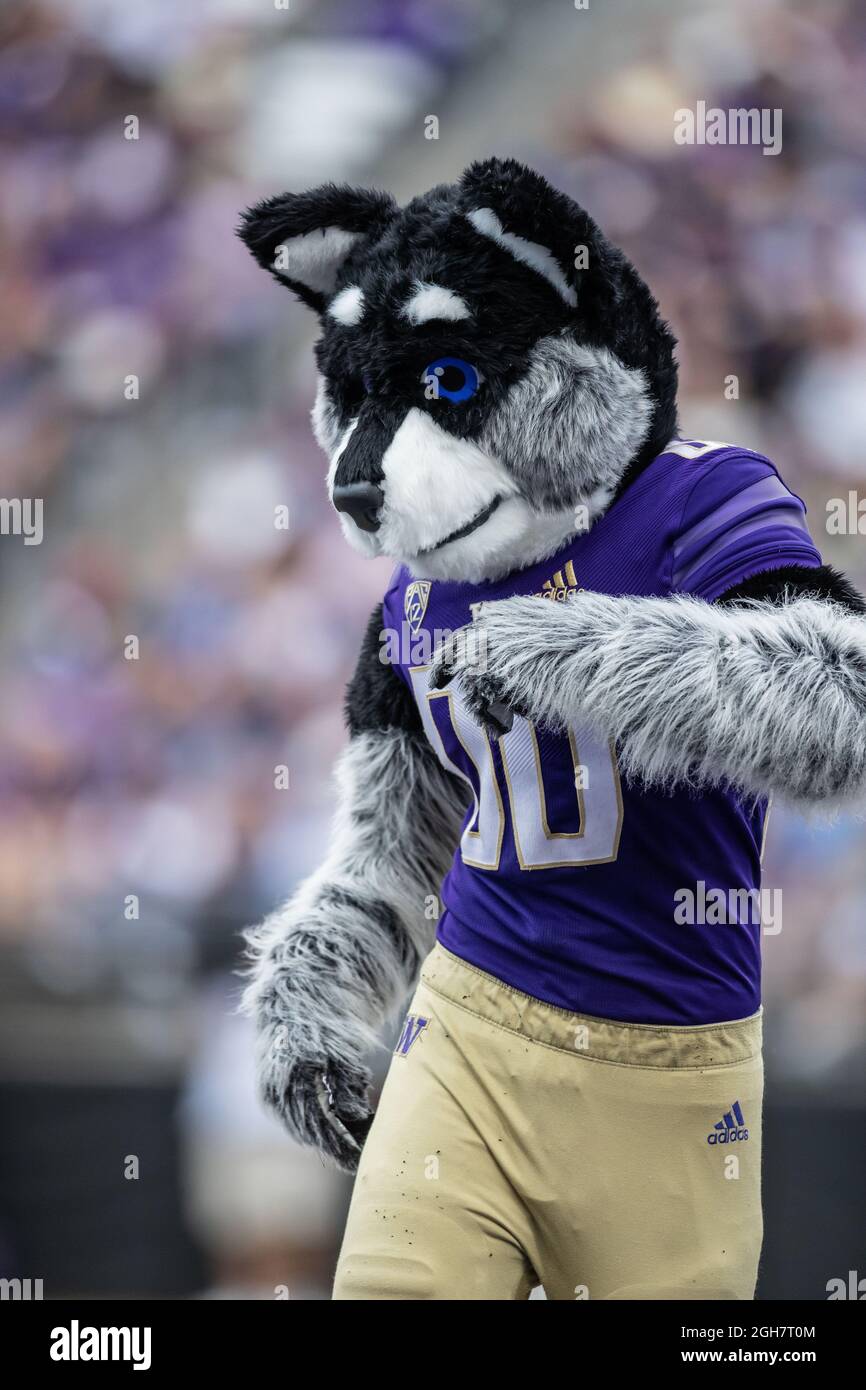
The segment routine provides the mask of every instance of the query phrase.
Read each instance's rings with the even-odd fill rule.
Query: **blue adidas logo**
[[[394,1050],[396,1055],[406,1056],[410,1049],[422,1032],[428,1025],[429,1019],[417,1015],[407,1014],[399,1040]]]
[[[749,1132],[745,1125],[745,1121],[739,1101],[735,1101],[730,1111],[725,1112],[721,1120],[715,1123],[714,1128],[707,1137],[707,1143],[711,1145],[724,1144],[748,1140]]]

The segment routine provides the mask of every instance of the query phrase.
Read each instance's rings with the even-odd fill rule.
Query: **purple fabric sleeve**
[[[711,602],[756,573],[791,565],[818,567],[823,561],[809,534],[802,500],[788,490],[769,461],[754,455],[736,454],[717,460],[695,484],[687,498],[673,548],[671,584],[673,592],[692,594]]]

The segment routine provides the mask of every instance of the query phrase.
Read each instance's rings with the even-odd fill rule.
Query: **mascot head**
[[[406,564],[417,577],[471,581],[492,579],[550,556],[605,508],[615,493],[676,434],[676,371],[673,339],[646,284],[580,206],[517,161],[493,159],[470,166],[457,184],[440,186],[399,208],[388,194],[331,184],[266,200],[246,213],[239,233],[258,261],[319,315],[322,331],[315,350],[321,377],[313,415],[315,433],[330,460],[327,488],[350,544],[370,555],[386,555]]]

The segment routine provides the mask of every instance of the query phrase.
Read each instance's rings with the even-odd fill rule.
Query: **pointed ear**
[[[244,212],[238,233],[260,265],[269,271],[310,307],[321,313],[334,289],[340,268],[352,249],[362,238],[379,232],[397,208],[390,194],[330,183],[300,194],[285,193],[262,202]]]
[[[599,233],[595,223],[574,201],[551,186],[543,176],[512,159],[491,159],[471,165],[460,179],[460,206],[478,233],[496,242],[506,251],[545,278],[569,307],[576,307],[580,274],[575,265],[579,247],[593,248]]]

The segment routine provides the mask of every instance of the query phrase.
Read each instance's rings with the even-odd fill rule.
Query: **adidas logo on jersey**
[[[715,1123],[714,1128],[707,1137],[707,1143],[711,1145],[724,1144],[748,1140],[749,1132],[745,1125],[745,1121],[739,1101],[735,1101],[730,1111],[725,1112],[721,1120]]]
[[[551,579],[544,582],[543,588],[532,596],[546,598],[554,601],[563,601],[576,592],[580,591],[572,562],[570,559],[563,568],[555,572]]]

